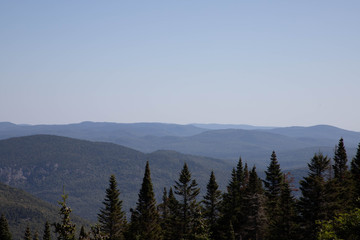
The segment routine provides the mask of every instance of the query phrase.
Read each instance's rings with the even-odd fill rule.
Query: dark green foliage
[[[207,192],[205,196],[203,201],[204,207],[204,216],[207,221],[207,224],[209,228],[210,232],[211,239],[216,239],[216,236],[218,236],[218,228],[217,223],[219,219],[220,215],[221,193],[221,191],[217,188],[219,188],[213,171],[212,170],[209,181],[207,185]]]
[[[24,235],[24,240],[31,240],[31,231],[29,226],[29,224],[26,228]]]
[[[48,221],[46,221],[44,228],[43,236],[43,240],[51,240],[51,238],[50,225]]]
[[[281,190],[282,177],[283,177],[280,167],[280,165],[277,160],[277,157],[275,151],[273,151],[271,156],[270,163],[267,169],[267,171],[265,171],[266,177],[264,181],[265,193],[265,194],[267,198],[267,211],[269,216],[273,215],[278,203],[279,198]]]
[[[82,226],[79,234],[79,238],[77,239],[82,240],[86,240],[88,237],[88,235],[85,231],[85,230],[84,226]]]
[[[185,163],[179,177],[179,180],[175,182],[175,192],[180,198],[179,202],[180,210],[179,222],[181,229],[181,237],[185,239],[191,239],[194,234],[192,227],[194,224],[196,219],[195,216],[196,209],[198,208],[198,204],[196,199],[200,191],[197,184],[195,180],[191,178],[191,174],[186,163]]]
[[[355,206],[360,207],[360,142],[357,149],[357,151],[356,155],[352,160],[351,165],[351,169],[352,179],[354,186],[354,195],[353,197]]]
[[[154,192],[150,174],[149,161],[146,164],[144,176],[140,191],[136,208],[132,213],[131,223],[131,227],[133,239],[140,239],[157,240],[162,239],[159,214],[157,210]]]
[[[0,223],[0,240],[12,240],[12,236],[10,231],[8,225],[7,219],[6,219],[4,214],[1,214]]]
[[[347,156],[343,140],[343,138],[342,137],[339,141],[338,145],[335,149],[334,162],[333,168],[334,172],[334,177],[338,179],[340,180],[338,181],[342,181],[345,179],[347,171]]]
[[[270,219],[269,220],[269,235],[268,239],[281,240],[286,240],[290,239],[293,240],[297,239],[298,233],[297,215],[296,206],[296,202],[294,196],[292,195],[289,183],[287,178],[284,174],[278,207],[276,211],[277,214]]]
[[[235,240],[235,234],[234,229],[232,223],[233,222],[230,222],[229,227],[229,229],[228,234],[226,239],[229,240]]]
[[[318,235],[318,240],[360,240],[360,209],[357,208],[350,211],[350,212],[338,214],[335,218],[327,221],[323,221],[319,222],[320,228]]]
[[[75,224],[72,224],[70,217],[70,213],[72,212],[71,208],[66,205],[66,200],[68,196],[65,192],[62,196],[62,201],[58,202],[61,207],[59,211],[59,214],[61,218],[61,222],[55,223],[54,222],[55,231],[58,240],[75,240]]]
[[[300,182],[302,195],[298,204],[301,218],[301,227],[302,231],[303,239],[315,239],[317,232],[317,227],[315,223],[318,220],[324,220],[329,218],[329,209],[326,188],[326,181],[324,177],[325,172],[329,165],[330,160],[325,156],[319,153],[312,158],[310,164],[308,164],[309,170],[310,171],[307,177],[306,177]]]
[[[164,240],[170,240],[177,239],[180,235],[182,230],[180,225],[181,219],[180,208],[180,204],[175,197],[172,189],[170,186],[170,188],[167,200],[168,202],[168,217],[164,219],[166,228],[163,228],[164,238]]]
[[[125,239],[123,235],[126,225],[125,213],[122,210],[122,202],[119,198],[120,193],[118,189],[116,180],[115,175],[111,175],[109,181],[109,186],[106,190],[106,194],[105,198],[103,202],[104,207],[100,211],[98,215],[98,221],[99,221],[102,233],[110,240],[120,240]]]
[[[334,178],[332,181],[331,185],[333,196],[330,200],[335,207],[334,209],[337,213],[350,210],[354,201],[352,201],[353,197],[353,186],[350,173],[348,170],[347,161],[347,154],[345,148],[343,139],[341,138],[338,145],[335,149],[333,171],[334,169]]]
[[[37,231],[34,233],[33,240],[39,240],[39,235]]]
[[[255,166],[254,166],[250,172],[249,177],[249,181],[248,185],[246,189],[246,194],[245,198],[246,202],[246,214],[247,218],[244,227],[244,233],[245,239],[263,239],[265,235],[266,224],[265,201],[264,191],[262,187],[262,180],[258,177]]]
[[[14,188],[0,183],[0,208],[3,212],[8,221],[9,229],[12,234],[13,239],[22,239],[24,235],[24,229],[26,229],[27,225],[34,231],[43,232],[45,222],[48,221],[51,223],[58,221],[58,207],[50,204],[19,189]],[[80,225],[89,226],[89,222],[82,219],[75,215],[73,215],[72,219],[75,223]],[[54,233],[50,230],[52,239],[56,238],[55,237]]]

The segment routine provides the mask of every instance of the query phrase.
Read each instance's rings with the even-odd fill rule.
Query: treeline
[[[165,240],[296,240],[329,239],[360,239],[360,143],[356,153],[349,166],[343,139],[340,139],[334,153],[333,159],[316,152],[308,165],[309,173],[300,182],[301,195],[298,199],[293,196],[293,186],[291,175],[283,172],[277,160],[276,153],[273,152],[263,180],[258,177],[255,165],[250,170],[240,157],[236,167],[232,170],[230,179],[225,192],[221,192],[217,183],[214,172],[210,174],[205,196],[199,196],[200,190],[188,167],[185,163],[174,186],[164,189],[161,204],[156,203],[151,177],[149,162],[146,163],[144,176],[135,209],[131,209],[131,218],[126,220],[126,215],[122,208],[122,202],[116,180],[114,175],[110,176],[109,186],[106,190],[103,206],[99,211],[97,224],[87,231],[82,227],[79,236],[75,236],[75,225],[71,222],[70,215],[71,210],[66,204],[67,194],[62,196],[59,213],[61,217],[61,222],[51,224],[58,240]],[[2,216],[0,226],[0,240],[11,240],[11,235],[7,228],[6,219]],[[44,229],[43,240],[50,240],[50,224],[46,223]],[[24,240],[31,240],[30,228],[27,228],[24,234]],[[33,240],[39,240],[39,234],[33,234]]]

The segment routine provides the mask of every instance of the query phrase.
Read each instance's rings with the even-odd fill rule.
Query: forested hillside
[[[96,219],[97,212],[104,196],[104,189],[107,184],[107,180],[111,173],[118,177],[119,186],[124,200],[124,208],[127,212],[134,205],[133,201],[137,196],[137,190],[141,184],[142,170],[146,161],[150,161],[153,167],[153,175],[156,197],[160,200],[163,187],[171,185],[177,177],[183,163],[186,162],[193,170],[194,177],[198,179],[200,186],[204,189],[207,177],[211,170],[215,171],[221,184],[225,185],[228,179],[227,175],[232,166],[228,163],[223,161],[210,158],[186,155],[171,151],[157,151],[148,155],[135,150],[110,143],[93,142],[49,135],[36,135],[26,137],[14,138],[0,141],[0,181],[7,184],[23,189],[34,195],[51,203],[56,204],[64,186],[69,196],[68,202],[74,209],[75,213],[85,218],[92,220]]]
[[[59,208],[58,204],[54,205],[33,196],[23,191],[4,184],[0,183],[0,214],[4,214],[8,222],[10,230],[14,239],[21,239],[23,238],[26,227],[29,226],[33,234],[37,231],[41,237],[43,234],[45,222],[47,221],[52,224],[61,220],[58,214]],[[90,222],[82,219],[76,215],[72,215],[73,222],[81,227],[82,225],[89,228]],[[61,196],[59,194],[58,201],[61,201]]]
[[[294,198],[293,177],[282,170],[274,150],[268,160],[264,178],[260,178],[257,171],[256,166],[250,167],[240,158],[237,163],[227,175],[230,179],[225,190],[219,188],[216,175],[213,170],[208,176],[205,195],[200,194],[200,187],[192,173],[192,168],[185,162],[174,181],[163,188],[162,200],[156,200],[150,163],[146,160],[144,173],[136,198],[132,199],[134,206],[130,211],[131,215],[127,217],[123,204],[123,195],[119,190],[115,173],[110,175],[101,206],[98,210],[98,223],[92,226],[89,231],[82,230],[79,239],[97,240],[106,239],[136,240],[140,239],[155,240],[226,240],[230,239],[253,240],[323,240],[338,239],[355,240],[359,239],[360,214],[360,142],[354,158],[348,159],[346,148],[341,137],[334,151],[333,160],[320,152],[315,153],[308,163],[308,173],[300,182],[300,198]],[[58,239],[75,239],[75,233],[76,225],[72,223],[70,215],[71,210],[64,195],[59,214],[63,221],[53,226]],[[6,220],[2,216],[1,220],[0,235],[7,232]],[[155,171],[160,169],[156,166]]]

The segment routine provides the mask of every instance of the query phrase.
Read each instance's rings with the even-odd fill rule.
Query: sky
[[[209,0],[119,1],[70,0],[58,1],[0,1],[0,122],[7,121],[19,124],[62,124],[86,121],[127,123],[136,122],[158,122],[183,124],[200,123],[248,124],[262,126],[310,126],[320,124],[326,124],[360,132],[360,77],[360,1],[335,1],[331,0],[307,1],[217,1]]]

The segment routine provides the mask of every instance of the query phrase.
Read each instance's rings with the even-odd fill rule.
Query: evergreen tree
[[[338,146],[335,148],[334,163],[333,167],[334,171],[334,177],[340,180],[341,181],[343,181],[346,176],[347,170],[347,156],[343,140],[343,138],[342,137],[339,141]]]
[[[168,216],[166,220],[165,218],[165,228],[163,228],[164,238],[164,240],[173,240],[178,239],[181,234],[180,215],[180,205],[178,201],[176,199],[173,192],[171,186],[169,191],[168,198]]]
[[[36,231],[33,237],[33,240],[39,240],[39,235],[37,231]]]
[[[360,142],[357,149],[357,151],[356,156],[352,159],[351,166],[351,170],[352,178],[354,186],[354,194],[353,199],[354,205],[360,208]]]
[[[7,220],[4,214],[2,214],[0,220],[0,240],[11,240],[12,238],[11,232],[10,232]]]
[[[324,178],[325,173],[329,165],[330,161],[327,157],[320,153],[318,153],[312,158],[310,164],[308,164],[309,170],[310,171],[307,177],[300,181],[300,189],[302,193],[298,204],[300,215],[301,231],[304,239],[316,239],[317,231],[316,220],[324,220],[329,218],[328,209],[328,199],[326,191],[326,182]]]
[[[198,205],[197,201],[196,199],[200,191],[197,184],[195,180],[191,178],[191,174],[186,163],[185,163],[179,177],[179,180],[175,182],[175,192],[180,198],[179,204],[180,208],[180,221],[179,223],[181,227],[181,237],[185,239],[191,239],[193,236],[192,226],[193,226],[195,219],[194,214]]]
[[[229,240],[235,240],[235,233],[233,227],[232,222],[230,221],[228,234],[226,239]]]
[[[54,223],[55,231],[58,240],[75,240],[75,225],[71,223],[70,217],[70,213],[72,212],[71,208],[66,205],[66,200],[68,196],[67,194],[63,193],[62,197],[63,201],[57,203],[62,206],[61,207],[59,211],[59,215],[61,216],[61,222],[59,223]]]
[[[79,234],[79,240],[84,240],[88,239],[88,236],[86,232],[85,231],[84,226],[82,226]]]
[[[24,240],[31,240],[31,233],[29,225],[27,225],[24,235]]]
[[[278,163],[277,158],[275,151],[273,151],[270,159],[270,163],[265,172],[266,176],[264,183],[266,199],[266,212],[269,224],[268,225],[267,234],[269,239],[273,239],[273,235],[274,229],[271,228],[276,225],[275,220],[280,217],[279,214],[280,214],[278,210],[279,206],[278,206],[280,198],[281,190],[281,186],[283,179],[283,175],[280,168],[280,164]]]
[[[288,181],[285,175],[284,175],[281,189],[279,205],[277,210],[278,214],[274,217],[272,221],[268,221],[270,222],[269,231],[270,229],[269,239],[280,240],[286,240],[290,239],[293,240],[297,239],[298,233],[297,215],[296,206],[296,202],[294,196],[292,196],[290,186]]]
[[[48,221],[47,220],[44,227],[43,240],[51,240],[51,238],[50,225]]]
[[[265,205],[265,198],[261,180],[258,176],[256,172],[256,167],[254,166],[250,172],[249,177],[249,182],[246,191],[246,210],[247,220],[245,226],[245,239],[259,240],[264,238],[266,225],[266,217],[264,205]]]
[[[269,166],[268,167],[266,172],[265,170],[266,178],[263,182],[264,182],[265,190],[265,194],[267,198],[267,211],[269,216],[273,216],[275,209],[276,209],[280,194],[281,190],[282,177],[282,173],[280,168],[280,164],[278,163],[277,158],[275,151],[273,151],[271,157]]]
[[[353,192],[350,172],[348,171],[347,160],[347,156],[344,144],[343,139],[341,138],[338,145],[335,150],[334,159],[334,163],[333,167],[334,171],[334,177],[333,181],[330,186],[331,186],[332,195],[334,196],[330,199],[332,203],[335,207],[335,213],[343,212],[349,210],[353,207],[351,203],[354,203],[352,194]]]
[[[150,172],[149,162],[146,162],[145,172],[141,188],[139,194],[136,210],[133,212],[131,225],[133,225],[132,229],[136,230],[135,231],[135,235],[137,238],[151,240],[157,240],[161,239],[161,231],[159,215],[156,206],[155,196],[153,191],[153,187],[151,179]]]
[[[114,175],[111,175],[109,181],[109,186],[106,190],[106,194],[105,198],[103,202],[104,208],[101,209],[98,215],[98,220],[100,224],[100,229],[103,234],[110,240],[120,240],[124,239],[124,233],[126,225],[126,219],[125,214],[122,210],[122,202],[119,198],[120,193],[117,187],[116,179]]]
[[[209,181],[207,185],[207,192],[205,196],[203,201],[204,205],[204,216],[207,221],[210,231],[210,235],[212,239],[216,239],[217,233],[217,223],[220,215],[220,211],[221,192],[218,188],[218,185],[215,178],[214,172],[212,170]]]

